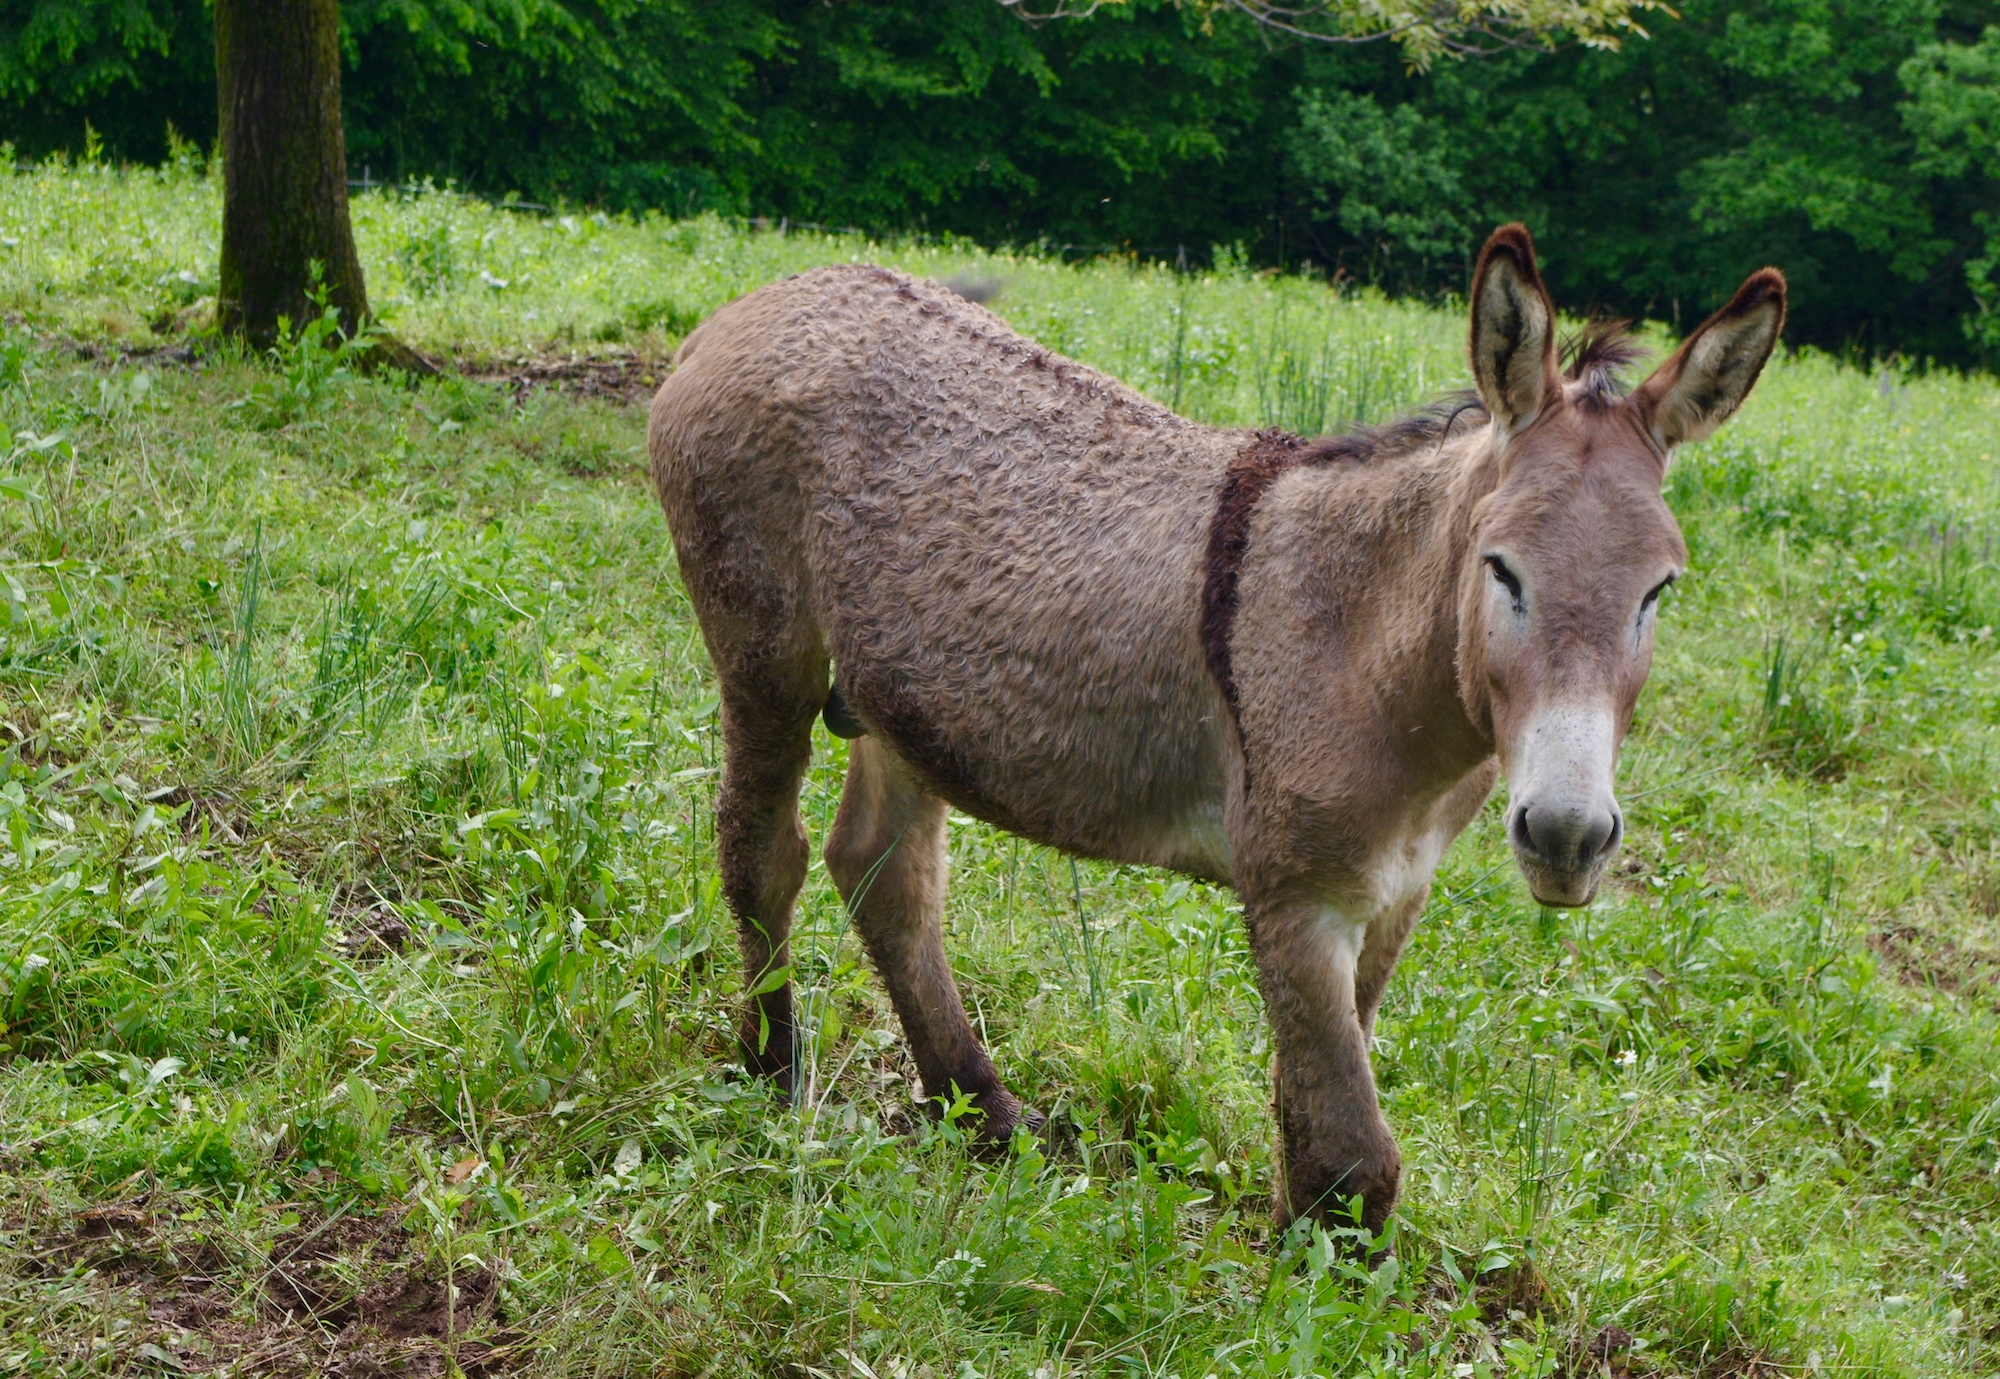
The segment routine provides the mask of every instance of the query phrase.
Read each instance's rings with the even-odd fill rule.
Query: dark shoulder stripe
[[[1382,455],[1406,452],[1425,442],[1444,440],[1461,416],[1484,420],[1485,412],[1473,394],[1454,393],[1380,428],[1361,427],[1343,435],[1308,441],[1277,428],[1255,432],[1230,463],[1220,488],[1208,538],[1199,632],[1208,668],[1222,690],[1234,718],[1239,706],[1232,664],[1233,627],[1238,603],[1238,577],[1255,509],[1275,481],[1292,468],[1346,460],[1364,462]]]
[[[1231,660],[1231,639],[1237,604],[1238,573],[1248,540],[1249,524],[1259,501],[1281,474],[1298,463],[1308,450],[1301,438],[1273,427],[1256,433],[1230,463],[1220,489],[1209,532],[1202,603],[1200,633],[1206,661],[1234,716],[1239,705]]]

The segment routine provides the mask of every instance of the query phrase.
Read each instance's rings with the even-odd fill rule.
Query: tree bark
[[[368,302],[350,223],[341,104],[341,59],[338,37],[338,0],[215,0],[218,94],[225,191],[217,325],[225,332],[242,334],[261,349],[278,338],[280,316],[298,326],[319,313],[310,299],[311,263],[319,263],[328,302],[339,309],[343,328],[351,333],[369,318]]]

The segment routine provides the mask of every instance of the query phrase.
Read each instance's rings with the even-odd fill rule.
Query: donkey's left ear
[[[1705,321],[1632,395],[1634,406],[1663,449],[1705,439],[1719,428],[1747,397],[1778,342],[1785,320],[1787,283],[1779,269],[1766,267],[1751,275],[1727,305]]]

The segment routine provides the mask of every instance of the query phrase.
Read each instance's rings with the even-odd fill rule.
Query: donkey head
[[[1566,376],[1559,366],[1555,314],[1538,272],[1532,240],[1523,226],[1496,230],[1479,258],[1471,293],[1471,359],[1478,391],[1489,413],[1499,481],[1478,506],[1460,590],[1459,687],[1473,718],[1488,725],[1510,787],[1505,827],[1520,866],[1539,902],[1570,907],[1589,903],[1624,831],[1613,780],[1617,755],[1651,664],[1656,600],[1685,567],[1686,547],[1661,490],[1673,448],[1711,435],[1745,399],[1777,342],[1785,314],[1785,280],[1776,269],[1761,269],[1636,390],[1620,393],[1603,358],[1579,357]]]

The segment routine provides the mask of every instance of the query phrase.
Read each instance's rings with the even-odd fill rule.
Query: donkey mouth
[[[1572,872],[1558,871],[1547,866],[1539,859],[1516,852],[1517,863],[1537,903],[1550,908],[1575,908],[1585,906],[1593,902],[1606,867],[1601,863],[1582,871]]]

